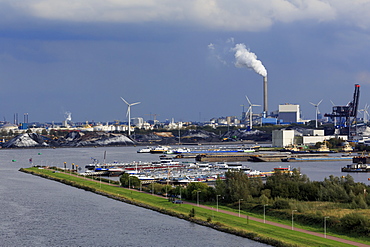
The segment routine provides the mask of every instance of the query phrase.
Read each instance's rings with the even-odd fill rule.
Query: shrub
[[[275,209],[290,209],[290,205],[288,200],[284,199],[278,199],[274,202],[272,207]]]
[[[370,236],[370,223],[368,219],[365,216],[358,213],[351,213],[346,215],[340,219],[340,225],[342,229],[342,230],[346,231],[360,235],[363,235]]]
[[[196,209],[192,208],[189,213],[189,217],[191,217],[191,218],[195,216],[195,210]]]

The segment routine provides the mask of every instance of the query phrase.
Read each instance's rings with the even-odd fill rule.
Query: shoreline
[[[216,230],[235,235],[247,238],[255,241],[274,246],[289,247],[293,247],[297,245],[290,245],[292,244],[283,243],[278,240],[269,239],[265,239],[256,233],[249,233],[236,230],[230,228],[222,224],[217,222],[213,223],[191,217],[187,215],[178,213],[174,211],[168,210],[164,208],[157,207],[131,199],[121,195],[119,196],[106,192],[102,190],[97,190],[88,186],[80,186],[74,182],[63,179],[59,179],[45,174],[39,173],[25,169],[26,168],[21,168],[19,171],[44,178],[54,181],[80,189],[83,189],[90,192],[110,198],[119,201],[151,210],[174,217],[198,224],[203,226],[210,227]],[[157,197],[163,198],[161,195]],[[119,188],[126,189],[121,187]],[[279,245],[272,245],[277,244]],[[112,184],[109,185],[112,186]]]
[[[148,204],[151,201],[140,201],[133,198],[132,192],[136,193],[146,193],[130,189],[127,189],[116,185],[116,187],[131,193],[131,199],[126,194],[126,196],[119,194],[113,194],[100,188],[94,188],[90,186],[80,184],[70,180],[56,177],[52,174],[49,175],[44,172],[38,172],[38,170],[33,170],[21,168],[20,171],[52,180],[71,186],[105,196],[109,198],[145,208],[165,214],[174,217],[215,229],[216,230],[243,237],[259,242],[275,246],[299,246],[298,242],[294,244],[284,242],[284,241],[270,237],[258,234],[255,230],[250,231],[240,228],[236,228],[230,225],[224,223],[209,221],[210,216],[205,220],[198,217],[192,217],[184,213],[178,212],[172,208],[160,207]],[[367,245],[334,237],[330,237],[332,240],[354,244],[358,246],[369,246]],[[198,206],[189,202],[184,202],[184,204],[194,207]],[[252,221],[257,221],[261,222],[261,220],[256,218],[250,217]],[[309,233],[305,233],[318,236],[322,236],[315,232]],[[209,210],[215,210],[206,206],[202,205],[202,208],[206,208]],[[155,198],[166,199],[161,196],[154,195],[157,197]],[[62,174],[70,176],[72,174],[60,172]],[[77,175],[72,175],[77,178],[84,179]],[[114,185],[103,182],[106,185],[112,186]],[[88,179],[93,181],[98,184],[97,180]],[[276,224],[271,221],[271,225]],[[233,213],[229,212],[228,214],[232,215]],[[280,226],[280,228],[285,228],[284,226]],[[328,246],[336,246],[332,245],[328,244]],[[53,170],[49,170],[50,173]],[[247,218],[249,220],[248,215]]]

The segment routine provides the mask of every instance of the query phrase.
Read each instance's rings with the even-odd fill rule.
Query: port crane
[[[353,139],[353,137],[357,136],[357,125],[356,127],[357,116],[359,101],[360,90],[360,86],[359,84],[355,84],[355,88],[352,101],[350,101],[347,105],[343,106],[333,106],[332,109],[332,113],[326,114],[323,116],[328,117],[329,117],[334,120],[337,124],[335,127],[340,129],[340,133],[348,136],[348,139]]]

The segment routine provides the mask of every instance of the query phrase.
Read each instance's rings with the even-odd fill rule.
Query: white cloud
[[[367,14],[370,10],[370,0],[364,0],[263,0],[235,0],[231,1],[221,0],[188,0],[184,1],[162,0],[78,0],[30,0],[26,1],[0,0],[1,13],[7,14],[1,16],[0,20],[12,18],[9,13],[15,13],[13,21],[20,16],[32,17],[41,19],[78,22],[113,22],[124,23],[147,22],[181,22],[187,25],[196,25],[214,29],[246,31],[257,31],[267,29],[277,22],[287,23],[306,20],[320,22],[337,20],[350,25],[366,28],[370,26],[370,18]]]

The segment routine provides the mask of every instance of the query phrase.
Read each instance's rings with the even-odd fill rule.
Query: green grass
[[[137,205],[149,208],[168,214],[193,221],[202,221],[204,225],[209,222],[211,226],[220,230],[233,233],[259,241],[268,243],[277,246],[352,246],[347,244],[343,244],[339,242],[303,233],[250,220],[247,222],[246,218],[239,217],[186,204],[174,204],[163,197],[160,197],[134,190],[130,190],[123,188],[102,183],[98,180],[93,181],[80,177],[76,177],[60,172],[54,174],[52,170],[33,168],[23,169],[27,172],[32,172],[36,174],[45,175],[51,178],[55,178],[73,186],[92,191]],[[291,222],[273,219],[267,216],[265,220],[273,221],[289,225]],[[295,227],[315,231],[315,229],[306,227],[295,223]],[[224,206],[219,206],[219,209],[236,212],[237,210],[228,208]],[[195,217],[190,219],[189,214],[192,208],[195,208]],[[262,216],[248,213],[249,216],[258,217]],[[360,240],[347,237],[346,239],[354,241]]]

